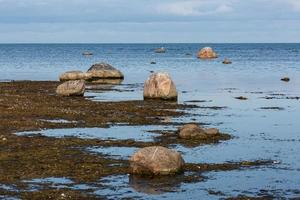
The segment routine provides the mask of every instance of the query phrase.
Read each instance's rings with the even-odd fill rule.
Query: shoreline
[[[94,183],[102,177],[129,173],[128,161],[110,158],[104,155],[91,154],[84,150],[88,147],[135,147],[139,148],[154,145],[167,146],[171,144],[182,144],[188,146],[196,146],[218,142],[231,139],[230,135],[225,134],[220,138],[209,141],[200,141],[193,143],[176,139],[176,132],[162,133],[158,140],[149,142],[129,140],[117,140],[83,139],[76,137],[69,137],[57,138],[40,135],[30,136],[18,136],[13,133],[25,131],[37,131],[45,129],[100,127],[107,128],[114,124],[121,124],[142,126],[143,125],[179,125],[171,122],[166,123],[161,120],[165,117],[178,117],[186,115],[185,110],[197,107],[198,106],[159,101],[135,101],[113,102],[96,102],[83,97],[60,97],[55,94],[55,90],[60,82],[54,81],[18,81],[14,82],[0,82],[0,89],[0,136],[5,139],[0,141],[1,154],[0,161],[0,184],[16,185],[17,191],[7,191],[0,188],[0,194],[17,196],[27,199],[39,199],[51,196],[56,198],[63,192],[73,198],[97,199],[99,197],[85,193],[85,191],[62,189],[59,193],[55,190],[43,190],[35,192],[26,191],[20,192],[26,188],[24,181],[38,178],[57,177],[69,177],[77,183]],[[263,165],[273,164],[272,160],[258,160],[256,161],[242,161],[238,163],[208,164],[198,164],[186,163],[185,170],[197,174],[181,176],[177,183],[193,182],[205,179],[201,174],[202,172],[215,171],[235,170]],[[77,123],[55,123],[51,121],[59,119]]]

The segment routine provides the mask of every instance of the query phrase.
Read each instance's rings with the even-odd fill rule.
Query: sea
[[[160,185],[159,189],[144,183],[138,186],[138,181],[132,181],[130,175],[107,177],[100,181],[108,188],[97,190],[91,186],[90,191],[94,194],[112,199],[130,198],[143,199],[216,199],[240,196],[257,196],[270,195],[276,198],[300,198],[300,44],[246,44],[206,44],[202,43],[188,44],[178,44],[0,44],[0,82],[27,80],[57,81],[62,72],[76,70],[87,71],[92,64],[103,62],[108,63],[123,72],[125,79],[120,85],[112,86],[119,90],[103,92],[87,91],[85,96],[94,101],[118,101],[143,100],[143,84],[152,72],[168,72],[175,84],[179,94],[178,103],[199,105],[203,109],[192,109],[189,116],[170,121],[185,123],[194,122],[205,123],[209,127],[215,127],[233,136],[231,140],[221,142],[217,144],[188,147],[175,144],[169,147],[181,152],[186,162],[193,163],[218,163],[263,160],[272,160],[274,164],[264,166],[228,171],[213,171],[202,174],[208,178],[195,183],[179,183],[171,187]],[[145,137],[140,137],[142,132],[156,127],[127,127],[128,131],[124,131],[124,127],[112,127],[111,134],[123,133],[122,138],[129,138],[145,141],[151,140],[154,136],[150,134]],[[89,137],[101,137],[101,131],[93,129],[77,130],[45,130],[44,134],[52,137],[76,136],[78,132]],[[136,149],[116,148],[93,149],[92,151],[126,160]],[[200,48],[210,46],[219,54],[219,58],[211,60],[203,60],[197,59],[196,55]],[[68,177],[49,177],[48,181],[53,181],[62,187]],[[154,48],[165,47],[167,53],[155,53]],[[231,59],[232,64],[228,65],[221,64],[225,58]],[[93,56],[83,56],[82,52],[92,52]],[[290,78],[289,82],[280,81],[285,76]],[[240,100],[235,97],[245,96],[248,100]],[[224,109],[204,109],[216,106]],[[178,127],[165,127],[173,130]],[[105,134],[109,135],[111,130],[107,130]]]

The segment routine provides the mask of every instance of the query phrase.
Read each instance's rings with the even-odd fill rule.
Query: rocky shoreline
[[[174,132],[164,133],[153,142],[142,142],[131,140],[115,140],[83,139],[75,137],[66,137],[62,138],[48,137],[42,135],[28,136],[18,136],[13,133],[24,131],[39,131],[45,129],[87,127],[101,127],[108,128],[111,124],[144,125],[155,125],[166,124],[161,118],[168,117],[177,117],[187,115],[184,111],[197,106],[191,105],[179,104],[167,101],[135,101],[113,102],[96,102],[83,97],[63,97],[56,95],[56,89],[60,82],[24,81],[0,83],[0,147],[1,151],[0,164],[0,184],[15,185],[15,190],[5,190],[0,187],[0,194],[26,199],[61,199],[61,194],[66,195],[67,199],[96,199],[101,198],[86,191],[62,189],[58,191],[50,188],[37,191],[26,191],[26,185],[23,181],[37,178],[58,177],[68,177],[76,183],[86,183],[95,184],[99,178],[111,175],[126,174],[130,173],[128,160],[113,159],[106,156],[91,154],[84,150],[88,147],[135,147],[140,148],[157,145],[167,147],[171,144],[182,144],[189,146],[214,143],[230,139],[230,135],[224,134],[210,140],[204,140],[190,141],[176,137]],[[196,173],[196,176],[183,176],[176,181],[183,182],[189,182],[198,181],[204,178],[201,173],[206,171],[233,170],[272,164],[271,160],[259,161],[243,161],[239,163],[209,164],[197,164],[187,163],[183,166],[185,171]],[[56,123],[52,121],[58,119],[66,120],[73,123]]]

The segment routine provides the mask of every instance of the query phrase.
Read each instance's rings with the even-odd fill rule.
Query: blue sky
[[[0,0],[0,43],[39,42],[89,42],[93,43],[114,42],[118,43],[145,42],[202,42],[206,43],[213,42],[300,42],[300,0]]]

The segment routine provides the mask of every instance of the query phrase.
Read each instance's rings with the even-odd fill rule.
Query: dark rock
[[[82,55],[87,56],[92,56],[94,54],[91,52],[83,52]]]
[[[248,100],[248,98],[243,96],[238,96],[240,97],[235,97],[235,99],[242,100]]]
[[[232,62],[228,59],[226,57],[222,63],[225,64],[232,64]]]
[[[288,77],[284,77],[280,79],[282,80],[280,81],[289,82],[290,80],[290,78]]]

